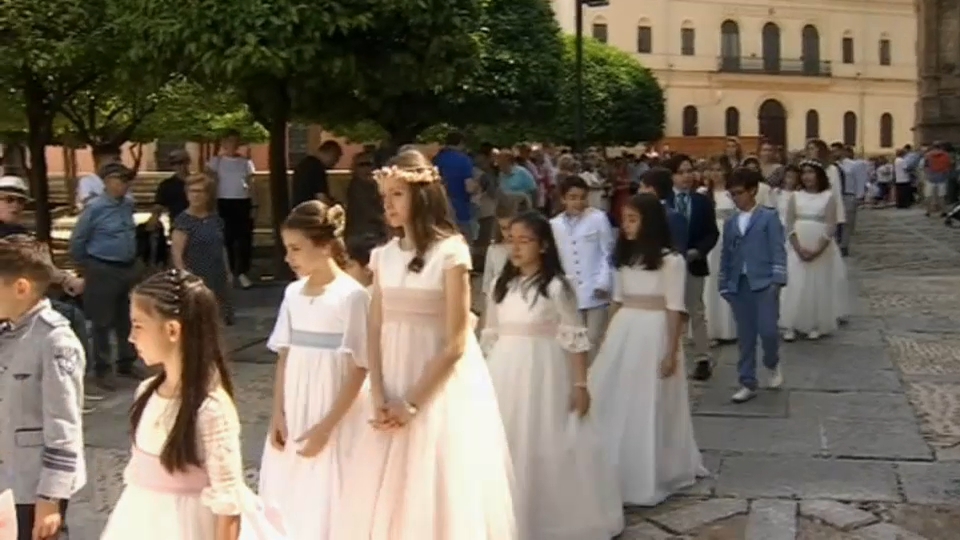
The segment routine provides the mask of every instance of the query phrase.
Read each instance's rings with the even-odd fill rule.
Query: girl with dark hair
[[[141,383],[130,411],[130,425],[133,435],[131,459],[124,472],[125,487],[100,538],[106,540],[239,539],[242,525],[244,538],[277,540],[284,538],[278,518],[268,521],[263,506],[244,483],[239,423],[231,378],[227,369],[217,298],[198,276],[174,269],[153,275],[134,288],[130,298],[132,330],[129,339],[146,365],[162,367],[160,374]]]
[[[289,534],[294,538],[329,539],[333,506],[339,494],[343,471],[341,465],[349,455],[351,442],[369,414],[365,401],[357,399],[367,373],[367,318],[371,297],[364,287],[343,271],[346,257],[341,237],[345,222],[345,214],[341,207],[312,200],[300,204],[293,209],[281,228],[287,262],[299,279],[287,286],[267,347],[278,355],[272,416],[260,468],[260,494],[279,509],[289,521]]]
[[[510,226],[510,257],[488,298],[486,326],[481,335],[481,344],[485,348],[515,468],[518,472],[515,497],[524,514],[519,521],[525,528],[518,533],[521,538],[549,538],[559,540],[606,540],[620,533],[624,525],[622,506],[613,469],[609,467],[595,437],[589,415],[590,397],[587,387],[587,355],[591,348],[586,329],[578,313],[575,293],[565,278],[550,223],[538,212],[528,212],[515,218]]]
[[[367,234],[357,235],[346,239],[345,243],[346,255],[346,263],[344,270],[359,283],[365,287],[371,287],[373,275],[369,268],[370,258],[373,250],[377,247],[383,244],[385,239],[380,235],[368,233]]]
[[[404,151],[375,174],[384,197],[385,214],[389,225],[400,234],[372,253],[370,268],[373,273],[372,302],[368,320],[370,387],[375,412],[370,429],[361,431],[345,475],[340,507],[330,539],[382,538],[413,539],[514,540],[518,538],[511,486],[512,472],[509,451],[489,372],[471,325],[470,250],[453,223],[439,172],[419,151]]]
[[[627,505],[654,506],[676,492],[696,482],[697,477],[706,475],[700,452],[695,442],[690,414],[683,354],[680,342],[685,316],[685,281],[687,273],[684,257],[670,250],[671,240],[664,208],[655,195],[644,193],[636,195],[623,210],[621,230],[614,253],[615,272],[613,293],[614,313],[602,345],[590,372],[589,386],[602,439],[620,480],[622,498]]]
[[[787,257],[789,281],[781,294],[781,324],[785,330],[784,341],[794,341],[797,332],[805,333],[810,340],[837,330],[838,320],[849,314],[846,266],[832,232],[836,229],[836,206],[824,165],[817,160],[804,160],[800,165],[802,186],[795,191],[787,207],[786,231],[788,244]]]
[[[728,342],[736,339],[736,325],[729,303],[721,298],[717,284],[724,227],[725,221],[735,215],[737,211],[734,202],[726,188],[727,180],[732,171],[722,155],[711,160],[708,172],[708,183],[711,189],[710,194],[715,204],[716,224],[720,234],[717,244],[707,256],[708,267],[712,270],[704,279],[704,290],[703,297],[708,336],[711,341],[711,346],[716,347],[721,342]]]

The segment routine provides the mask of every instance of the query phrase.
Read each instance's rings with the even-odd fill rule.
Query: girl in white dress
[[[282,539],[284,528],[276,513],[268,512],[243,482],[240,427],[233,397],[233,386],[225,364],[217,298],[199,278],[180,270],[170,270],[150,277],[135,288],[131,297],[131,341],[147,366],[162,366],[162,373],[140,384],[129,417],[134,436],[131,459],[124,472],[124,489],[101,536],[101,540],[235,540],[239,538]]]
[[[516,194],[501,194],[498,198],[495,213],[499,230],[494,235],[494,239],[487,249],[482,279],[482,291],[485,298],[492,292],[495,279],[501,272],[508,259],[509,248],[507,244],[510,224],[513,218],[530,210],[529,198],[524,195]]]
[[[650,506],[658,504],[675,492],[695,483],[698,476],[706,476],[700,452],[694,439],[680,338],[685,316],[684,287],[686,268],[683,257],[670,251],[671,239],[663,206],[655,195],[641,192],[623,208],[621,233],[614,253],[615,273],[613,297],[615,311],[589,376],[590,394],[595,397],[594,409],[603,442],[619,478],[623,501],[628,504]]]
[[[623,531],[624,522],[618,484],[601,448],[589,417],[590,397],[587,387],[587,354],[591,348],[586,329],[577,310],[575,293],[565,278],[549,221],[536,211],[518,216],[510,226],[511,256],[488,299],[486,327],[481,334],[511,451],[516,478],[515,500],[522,514],[520,538],[542,540],[607,540]]]
[[[786,231],[787,210],[791,203],[793,193],[800,184],[800,169],[794,165],[788,165],[784,167],[782,186],[775,189],[774,194],[776,202],[776,208],[782,224],[783,224]]]
[[[373,252],[371,263],[374,279],[369,325],[369,365],[374,414],[369,427],[361,432],[347,474],[334,534],[335,540],[516,540],[518,536],[512,492],[512,470],[509,451],[490,374],[470,324],[469,248],[454,226],[439,173],[421,153],[413,149],[397,155],[386,168],[376,172],[383,196],[387,222],[404,233]]]
[[[835,240],[836,218],[836,205],[825,168],[818,160],[803,160],[800,167],[802,188],[795,191],[787,209],[788,265],[789,282],[781,294],[781,324],[785,329],[784,340],[794,341],[797,332],[805,333],[808,339],[816,339],[837,330],[839,319],[847,315],[846,266]]]
[[[339,206],[328,207],[319,201],[307,201],[295,207],[285,221],[281,233],[288,263],[299,279],[287,287],[268,347],[278,354],[273,412],[260,470],[260,495],[270,504],[278,508],[287,520],[292,538],[330,539],[331,511],[344,481],[343,468],[350,451],[352,439],[367,419],[357,398],[366,377],[367,317],[369,309],[369,293],[341,269],[344,259],[344,247],[340,239],[345,215]]]
[[[736,213],[736,208],[726,188],[726,180],[730,173],[729,160],[724,156],[718,156],[710,161],[707,176],[708,195],[714,200],[717,225],[720,234],[717,244],[710,252],[707,259],[710,272],[705,279],[703,296],[708,335],[712,342],[712,346],[716,346],[723,342],[730,342],[736,340],[736,326],[729,303],[720,297],[717,282],[720,266],[720,255],[725,221]]]

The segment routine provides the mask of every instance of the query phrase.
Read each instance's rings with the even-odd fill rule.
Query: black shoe
[[[698,381],[706,381],[710,379],[712,375],[712,369],[710,361],[706,360],[702,361],[698,361],[695,366],[691,378]]]

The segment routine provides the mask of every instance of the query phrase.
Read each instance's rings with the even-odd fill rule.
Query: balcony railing
[[[718,60],[718,71],[724,73],[763,74],[772,75],[804,76],[815,77],[832,77],[832,71],[831,62],[819,60],[752,57],[740,57],[720,56]]]

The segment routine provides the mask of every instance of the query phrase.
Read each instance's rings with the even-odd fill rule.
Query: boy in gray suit
[[[730,217],[724,224],[722,249],[718,279],[719,293],[731,306],[736,323],[740,356],[737,366],[741,388],[731,398],[736,404],[754,399],[758,386],[756,370],[757,356],[756,349],[758,336],[763,350],[763,363],[769,374],[767,388],[778,389],[783,383],[779,358],[779,302],[780,290],[787,282],[785,239],[784,230],[776,210],[758,204],[757,197],[758,187],[763,180],[761,173],[745,168],[737,168],[727,181],[726,187],[738,210],[737,214]]]
[[[51,279],[53,268],[46,245],[26,235],[12,235],[0,240],[0,319],[9,321],[8,327],[0,334],[0,454],[4,458],[0,468],[0,492],[11,489],[15,500],[19,540],[58,539],[64,528],[67,501],[86,483],[82,425],[83,378],[85,362],[84,348],[70,327],[69,321],[57,312],[44,295]]]

